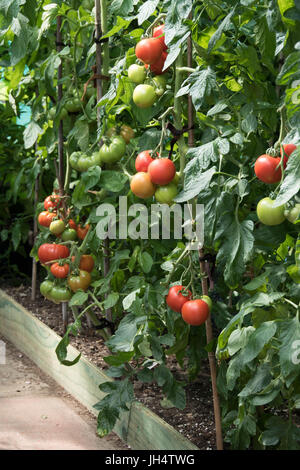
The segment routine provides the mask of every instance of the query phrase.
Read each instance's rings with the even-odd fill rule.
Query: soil
[[[154,384],[145,384],[137,381],[134,385],[136,399],[142,403],[181,433],[201,450],[216,450],[212,394],[208,362],[203,362],[200,372],[196,381],[186,385],[186,407],[182,411],[175,408],[163,408],[160,403],[163,398],[160,388]],[[61,305],[57,305],[41,296],[37,288],[36,301],[31,301],[31,288],[27,285],[22,284],[18,286],[0,286],[3,290],[54,331],[62,337],[64,333]],[[89,361],[105,371],[109,367],[102,358],[110,354],[101,337],[97,336],[94,330],[89,329],[87,324],[83,323],[83,330],[76,337],[70,336],[70,343],[82,353]],[[187,381],[184,371],[179,367],[175,358],[169,358],[169,366],[177,380]],[[69,322],[73,320],[71,312]]]

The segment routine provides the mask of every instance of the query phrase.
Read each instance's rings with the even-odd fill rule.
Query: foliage
[[[27,185],[32,188],[33,175],[48,169],[54,179],[57,157],[58,127],[64,109],[63,125],[66,178],[64,184],[69,212],[65,217],[81,224],[90,223],[90,230],[81,244],[77,241],[68,242],[77,268],[80,254],[91,252],[97,262],[87,292],[77,291],[69,304],[89,316],[100,329],[106,313],[111,312],[110,322],[101,331],[112,354],[104,359],[110,367],[107,374],[120,380],[100,385],[107,396],[95,406],[99,411],[98,430],[100,435],[106,435],[133,398],[132,378],[160,386],[166,398],[161,404],[185,409],[184,383],[177,381],[168,367],[168,357],[174,355],[190,381],[195,379],[207,354],[204,326],[191,327],[164,304],[168,288],[175,284],[189,286],[195,296],[202,296],[198,251],[189,251],[172,233],[171,240],[135,240],[125,237],[104,243],[95,233],[102,219],[96,208],[104,200],[118,209],[119,196],[125,196],[128,205],[141,201],[130,192],[129,177],[135,172],[134,158],[142,150],[155,149],[165,158],[170,154],[180,176],[176,203],[205,204],[205,251],[213,261],[210,296],[213,300],[212,318],[219,333],[216,354],[219,364],[218,385],[222,403],[222,417],[226,440],[233,449],[260,448],[299,449],[299,429],[292,420],[299,405],[299,364],[293,362],[294,345],[300,339],[299,308],[299,222],[268,226],[259,222],[255,208],[262,198],[271,196],[278,205],[299,203],[300,166],[299,35],[299,10],[296,1],[176,0],[115,0],[109,4],[106,17],[102,24],[102,73],[110,78],[102,81],[104,95],[97,99],[94,88],[84,95],[85,86],[93,75],[96,47],[93,37],[95,15],[94,2],[73,0],[55,3],[13,0],[0,5],[1,62],[9,92],[7,107],[15,111],[21,100],[32,107],[32,120],[24,132],[24,148],[30,151],[36,145],[37,161],[31,156],[21,172]],[[146,32],[151,34],[154,25],[165,21],[165,41],[169,52],[164,65],[168,84],[152,107],[141,109],[131,100],[135,85],[128,79],[127,68],[136,62],[135,46]],[[126,154],[117,161],[94,166],[81,173],[69,167],[69,155],[79,151],[89,155],[96,150],[109,128],[129,124],[136,134],[126,146]],[[279,184],[268,186],[254,176],[255,160],[269,149],[278,154],[283,143],[295,143],[298,147],[289,157]],[[170,124],[180,130],[189,126],[187,94],[191,96],[194,112],[194,144],[188,149],[186,131],[174,142]],[[62,18],[63,45],[58,52],[55,41],[56,20]],[[67,365],[68,331],[57,351],[60,360]],[[43,242],[57,239],[42,228],[32,256]],[[187,39],[193,43],[193,64],[187,68]],[[74,335],[81,326],[78,317],[71,330]],[[18,175],[11,174],[11,180],[19,190]],[[56,77],[60,63],[63,69],[62,80]],[[62,99],[58,101],[57,86],[62,85]],[[148,78],[153,84],[153,75],[148,69]],[[101,0],[101,8],[106,8],[106,0]],[[150,208],[151,199],[142,201]],[[30,72],[23,76],[26,65]]]

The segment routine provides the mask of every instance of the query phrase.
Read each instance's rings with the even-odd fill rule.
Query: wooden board
[[[56,356],[55,349],[61,337],[34,316],[0,289],[0,333],[17,347],[21,351],[65,389],[96,416],[98,412],[92,407],[105,396],[98,388],[101,383],[113,380],[82,356],[76,365],[68,367],[60,364]],[[139,402],[133,402],[129,412],[123,412],[121,418],[117,423],[114,430],[118,436],[135,450],[195,450],[199,449],[173,428]],[[80,352],[69,344],[68,349],[68,360],[74,359]]]

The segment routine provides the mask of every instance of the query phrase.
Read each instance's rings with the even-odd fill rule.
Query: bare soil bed
[[[161,406],[160,402],[163,396],[159,387],[154,384],[135,383],[135,395],[137,399],[185,436],[201,450],[212,450],[216,449],[212,394],[208,362],[203,364],[201,371],[196,381],[186,386],[187,403],[186,408],[182,411],[175,408],[166,409]],[[0,286],[3,290],[59,335],[64,336],[61,306],[42,298],[38,290],[35,301],[31,301],[31,289],[29,285],[22,284],[18,287],[8,286]],[[89,330],[85,324],[85,329],[75,337],[70,337],[70,343],[81,352],[84,357],[103,370],[109,367],[102,358],[110,354],[102,338],[96,335],[94,330]],[[170,358],[169,366],[177,379],[187,382],[185,374],[178,365],[175,358]],[[69,322],[73,321],[71,310]]]

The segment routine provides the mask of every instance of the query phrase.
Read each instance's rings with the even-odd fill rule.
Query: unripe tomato
[[[56,262],[52,264],[50,269],[52,274],[57,278],[65,278],[68,276],[69,270],[69,264],[65,263],[66,264],[61,265],[57,262]]]
[[[90,226],[91,225],[87,224],[83,227],[79,224],[77,227],[76,231],[77,235],[80,240],[83,240],[87,234],[90,228]]]
[[[56,235],[59,235],[63,233],[65,229],[65,224],[63,220],[59,219],[60,220],[56,220],[52,221],[49,227],[50,232]]]
[[[155,27],[154,26],[153,33],[153,37],[158,38],[162,44],[164,52],[165,51],[167,50],[167,45],[166,47],[165,40],[164,29],[165,25],[163,24],[160,25]]]
[[[146,77],[146,71],[144,66],[142,66],[135,64],[133,64],[129,66],[128,71],[128,77],[133,83],[138,84],[142,84],[144,81]]]
[[[80,99],[78,98],[73,98],[75,99],[70,98],[65,104],[65,107],[68,112],[73,113],[78,112],[82,109],[82,105]]]
[[[153,86],[145,84],[139,84],[141,85],[137,85],[133,92],[133,101],[136,105],[137,106],[141,108],[147,108],[152,106],[156,100],[157,96],[155,92],[155,90]]]
[[[166,185],[172,181],[176,173],[176,168],[174,164],[171,159],[165,158],[159,158],[161,159],[156,159],[149,165],[148,170],[151,180],[155,184],[162,185]]]
[[[124,124],[121,126],[120,135],[128,145],[129,141],[134,138],[135,134],[134,130],[129,126]]]
[[[152,64],[156,62],[162,54],[163,50],[163,46],[160,40],[155,38],[145,38],[138,42],[136,46],[135,51],[136,57],[146,64]]]
[[[75,292],[80,289],[85,290],[88,288],[91,282],[91,276],[89,272],[83,270],[79,270],[79,275],[71,275],[68,280],[68,284],[70,288],[73,292]]]
[[[192,295],[192,293],[188,290],[189,291],[184,290],[184,286],[180,285],[177,285],[170,288],[167,296],[166,297],[166,302],[167,304],[173,311],[180,312],[184,304],[191,299]],[[184,296],[182,292],[184,292]]]
[[[147,172],[149,166],[152,161],[154,161],[150,154],[151,150],[147,150],[140,152],[137,156],[135,162],[135,167],[138,172]]]
[[[209,310],[213,309],[212,308],[212,301],[210,297],[206,295],[204,295],[200,298],[208,304]]]
[[[158,187],[156,191],[155,192],[155,197],[158,202],[162,204],[171,204],[176,196],[178,191],[177,190],[177,185],[172,182],[168,184],[163,186]]]
[[[284,205],[278,206],[279,207],[274,207],[275,200],[273,200],[267,197],[260,200],[257,206],[257,214],[259,219],[263,224],[271,226],[278,225],[282,223],[285,219],[284,212]]]
[[[70,229],[65,229],[61,235],[61,238],[63,242],[69,241],[73,241],[77,240],[77,233],[75,229],[68,228]]]
[[[44,280],[40,285],[40,293],[49,300],[51,300],[51,292],[54,285],[54,283],[53,282],[49,280]]]
[[[38,221],[40,225],[45,227],[49,227],[52,221],[58,215],[54,212],[43,211],[39,214],[38,219]]]
[[[199,299],[194,299],[196,300],[191,300],[185,303],[182,308],[181,312],[183,320],[187,323],[194,326],[198,326],[204,323],[208,319],[209,315],[209,307],[207,303],[203,300]]]
[[[167,84],[166,78],[164,74],[160,75],[155,75],[157,76],[153,77],[153,80],[155,84],[155,91],[158,96],[161,96],[164,92],[166,88],[166,82]]]
[[[44,203],[44,207],[46,211],[51,208],[56,210],[63,205],[60,197],[58,194],[52,194],[45,198]]]
[[[69,301],[71,299],[72,295],[68,288],[63,286],[58,286],[54,285],[51,291],[50,296],[52,297],[49,299],[56,303],[65,302]]]
[[[145,172],[139,172],[132,177],[130,185],[131,191],[137,196],[143,199],[145,199],[153,196],[155,192],[156,189],[150,178],[149,174]]]
[[[300,205],[298,202],[293,208],[285,210],[284,213],[284,215],[288,221],[289,220],[292,223],[296,222],[299,218],[300,214]]]
[[[281,167],[276,168],[280,162],[280,157],[273,157],[269,155],[264,154],[257,158],[254,168],[255,173],[258,178],[262,181],[267,184],[272,184],[280,181],[282,174]]]
[[[122,158],[126,151],[126,143],[124,139],[120,136],[113,136],[110,140],[109,142],[103,144],[99,150],[99,154],[101,162],[108,163],[113,163],[118,161]]]

